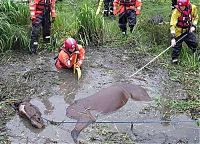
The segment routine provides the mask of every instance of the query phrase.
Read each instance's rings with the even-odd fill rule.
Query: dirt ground
[[[70,105],[74,100],[89,96],[103,88],[122,81],[126,81],[140,85],[147,90],[148,94],[153,98],[158,97],[167,97],[184,99],[188,95],[182,89],[183,85],[171,81],[166,70],[160,67],[158,63],[153,63],[147,68],[133,77],[128,77],[150,60],[145,54],[138,54],[137,49],[111,48],[93,48],[91,47],[86,49],[86,57],[82,69],[82,78],[78,81],[76,76],[72,70],[64,70],[58,73],[54,65],[55,61],[54,58],[56,54],[42,52],[37,55],[30,56],[30,55],[17,52],[10,57],[6,56],[2,58],[0,66],[0,88],[1,98],[3,101],[6,97],[10,99],[18,99],[24,97],[32,97],[31,102],[39,108],[44,118],[51,120],[69,122],[74,121],[65,115],[66,107]],[[80,135],[80,139],[86,144],[95,143],[112,143],[118,144],[131,143],[146,144],[148,143],[161,144],[178,143],[176,144],[189,143],[199,143],[200,136],[199,129],[193,122],[183,123],[160,123],[157,121],[164,120],[181,120],[190,121],[191,119],[185,114],[180,114],[172,112],[164,106],[160,109],[156,109],[153,102],[137,102],[130,100],[126,105],[114,113],[109,115],[99,115],[97,121],[117,121],[126,122],[153,121],[158,123],[134,123],[132,129],[130,123],[112,123],[94,124],[85,129]],[[12,117],[5,121],[5,117],[0,118],[6,122],[0,126],[2,133],[7,135],[10,142],[15,143],[74,143],[69,133],[73,128],[74,124],[68,123],[64,123],[60,125],[54,125],[47,123],[46,129],[40,130],[31,127],[29,122],[20,117],[15,113]],[[5,112],[4,108],[0,107],[1,113]]]

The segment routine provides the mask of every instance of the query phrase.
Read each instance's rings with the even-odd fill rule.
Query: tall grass
[[[71,1],[62,1],[64,2],[60,2],[56,3],[56,14],[57,14],[55,22],[52,25],[52,33],[51,35],[53,40],[53,44],[51,50],[52,51],[59,47],[63,42],[65,38],[69,37],[73,37],[75,36],[77,32],[76,25],[76,15],[74,11],[72,10],[75,10],[78,4],[75,0],[73,4]]]
[[[27,47],[29,41],[28,34],[29,14],[28,6],[24,4],[14,3],[13,1],[9,0],[2,0],[0,3],[0,52],[3,53],[7,50],[14,48],[17,49],[23,48]]]
[[[97,17],[95,14],[96,10],[94,6],[96,6],[96,4],[94,0],[86,1],[78,1],[76,0],[72,2],[70,1],[64,0],[63,2],[59,2],[56,4],[57,14],[56,20],[52,27],[52,36],[54,40],[55,44],[54,48],[52,48],[52,50],[59,47],[63,42],[65,38],[70,37],[74,37],[80,43],[84,45],[95,44],[93,45],[98,45],[102,44],[103,34],[103,20],[102,16],[98,15]]]
[[[78,33],[81,39],[87,44],[94,43],[92,44],[99,45],[103,43],[103,17],[100,15],[96,15],[96,10],[92,8],[92,6],[90,2],[84,1],[81,7],[80,8],[80,12],[77,13],[77,23]]]

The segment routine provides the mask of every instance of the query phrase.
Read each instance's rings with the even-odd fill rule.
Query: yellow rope
[[[76,67],[77,59],[77,54],[75,54],[75,57],[73,69],[73,73],[75,74]]]
[[[100,11],[103,1],[104,0],[100,0],[99,3],[96,13],[96,15],[98,15]]]

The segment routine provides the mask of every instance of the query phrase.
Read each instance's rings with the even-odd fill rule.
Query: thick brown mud
[[[32,56],[25,54],[17,53],[9,57],[4,57],[1,61],[0,70],[0,75],[1,101],[6,97],[12,99],[16,99],[24,97],[32,97],[31,103],[38,107],[44,118],[55,121],[76,122],[66,116],[66,108],[76,100],[87,97],[99,91],[99,90],[110,86],[121,81],[125,81],[139,85],[146,89],[151,98],[159,96],[164,97],[182,98],[187,97],[187,94],[180,90],[183,86],[177,83],[171,82],[166,70],[157,67],[155,63],[140,73],[136,77],[130,78],[128,77],[150,60],[143,55],[139,55],[136,49],[127,49],[125,50],[121,48],[117,49],[113,48],[109,49],[99,48],[101,49],[86,48],[86,58],[83,65],[82,73],[82,77],[78,82],[76,74],[75,76],[71,70],[64,70],[58,73],[54,65],[54,54],[49,54],[41,53],[36,56]],[[129,123],[106,123],[104,124],[93,124],[86,128],[79,136],[82,141],[86,143],[147,143],[199,143],[199,128],[193,123],[164,123],[138,123],[133,124],[132,131]],[[9,142],[14,143],[74,143],[70,133],[76,123],[63,123],[59,125],[53,125],[48,123],[45,129],[34,129],[28,121],[20,117],[16,114],[6,123],[4,133],[8,134]],[[114,113],[107,115],[98,115],[97,121],[119,121],[123,122],[138,121],[157,121],[165,119],[170,120],[192,120],[185,114],[181,114],[171,113],[168,109],[164,107],[158,110],[153,107],[151,102],[128,101],[125,105]]]

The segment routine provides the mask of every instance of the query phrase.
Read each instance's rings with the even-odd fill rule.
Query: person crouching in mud
[[[72,38],[67,38],[62,46],[59,50],[59,52],[55,65],[58,70],[62,69],[75,68],[77,71],[80,70],[80,66],[81,66],[85,57],[85,51],[82,45],[77,44],[76,40]]]

